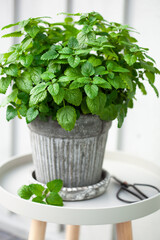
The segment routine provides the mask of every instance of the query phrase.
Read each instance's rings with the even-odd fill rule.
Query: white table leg
[[[30,233],[29,231],[29,236],[28,240],[43,240],[45,239],[46,223],[47,222],[43,222],[36,220],[32,220],[31,224]]]
[[[117,238],[117,240],[133,240],[132,233],[132,226],[131,221],[127,222],[121,223],[116,224]]]
[[[79,240],[79,238],[80,226],[78,225],[67,225],[66,228],[66,240]]]

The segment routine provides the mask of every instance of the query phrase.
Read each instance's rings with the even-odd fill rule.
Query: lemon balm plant
[[[5,26],[4,29],[17,25],[18,29],[17,31],[4,35],[3,37],[21,37],[21,42],[12,46],[8,52],[0,55],[0,93],[5,94],[11,84],[11,92],[4,100],[1,104],[1,107],[7,106],[7,110],[6,117],[8,121],[17,116],[20,118],[25,117],[31,132],[31,138],[33,150],[33,160],[35,164],[36,178],[40,181],[45,183],[58,178],[63,180],[65,187],[75,187],[79,186],[92,185],[100,181],[102,173],[102,165],[107,137],[112,120],[118,119],[118,127],[121,127],[124,119],[127,114],[128,108],[132,108],[136,93],[138,87],[143,94],[147,94],[145,87],[149,83],[158,97],[158,91],[155,86],[155,75],[160,73],[155,65],[155,61],[147,54],[148,50],[139,46],[136,39],[131,34],[134,30],[128,26],[113,22],[106,21],[99,13],[92,12],[85,14],[70,14],[65,18],[64,22],[53,23],[51,19],[43,18],[33,18]]]
[[[20,117],[25,117],[28,124],[38,116],[43,119],[44,118],[50,116],[55,120],[55,118],[64,130],[72,130],[78,117],[82,114],[94,114],[99,116],[101,120],[109,121],[117,118],[120,128],[126,115],[128,107],[132,108],[137,88],[140,88],[143,94],[147,94],[145,88],[145,84],[149,83],[158,96],[158,92],[154,85],[155,75],[160,72],[154,65],[154,60],[146,54],[148,50],[137,45],[137,40],[129,34],[134,30],[125,25],[107,22],[99,13],[92,12],[87,14],[74,14],[80,18],[76,22],[69,16],[61,23],[52,23],[47,21],[42,18],[31,18],[18,23],[5,26],[3,29],[18,25],[19,29],[15,32],[4,35],[3,37],[23,37],[21,43],[13,45],[8,52],[0,55],[0,72],[1,76],[0,83],[0,93],[5,94],[9,85],[12,85],[12,92],[1,104],[2,107],[8,105],[6,114],[7,120],[11,120],[16,116]]]

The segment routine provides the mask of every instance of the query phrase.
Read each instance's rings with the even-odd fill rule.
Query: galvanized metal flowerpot
[[[47,121],[42,121],[38,118],[29,124],[28,124],[30,131],[32,151],[33,160],[36,174],[36,178],[39,182],[46,183],[49,181],[56,179],[62,179],[65,187],[75,187],[88,186],[97,183],[101,180],[103,159],[108,133],[111,126],[111,122],[107,122],[100,120],[98,116],[92,115],[81,115],[79,119],[76,122],[75,128],[71,132],[66,131],[59,125],[57,121],[53,121],[50,117]]]

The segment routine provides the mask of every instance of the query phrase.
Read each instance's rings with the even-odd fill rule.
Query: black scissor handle
[[[126,203],[133,203],[138,201],[139,200],[136,201],[130,201],[120,197],[121,192],[124,191],[122,192],[127,192],[131,194],[133,196],[139,199],[140,200],[141,200],[145,199],[140,195],[138,195],[138,194],[123,186],[118,190],[118,191],[116,195],[118,199]],[[135,189],[133,185],[129,185],[132,187]],[[149,197],[144,197],[147,198]]]

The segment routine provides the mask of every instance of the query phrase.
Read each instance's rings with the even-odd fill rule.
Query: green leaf
[[[61,126],[63,128],[67,131],[71,131],[74,128],[76,120],[76,113],[75,109],[71,106],[67,106],[60,108],[57,112],[57,120],[58,122]]]
[[[121,67],[121,66],[114,62],[109,62],[107,65],[107,69],[108,71],[119,72],[123,72],[121,73],[125,72],[123,73],[128,72],[129,72],[129,70],[125,68]]]
[[[128,65],[130,66],[134,64],[137,60],[137,56],[135,55],[126,54],[125,56],[124,54],[124,58]]]
[[[20,78],[19,76],[16,80],[16,84],[19,89],[24,92],[29,93],[31,92],[29,91],[31,91],[33,87],[31,77],[30,79],[30,74],[27,72],[23,72]]]
[[[29,103],[30,108],[31,107],[37,104],[38,103],[39,103],[46,99],[47,95],[47,91],[45,90],[43,91],[42,91],[35,95],[36,94],[32,95],[31,95]]]
[[[100,115],[104,110],[105,104],[106,104],[107,96],[105,93],[99,92],[98,96],[99,98],[99,112],[96,114]]]
[[[65,83],[66,82],[70,82],[71,80],[69,76],[61,76],[58,80],[58,82]]]
[[[96,67],[102,64],[102,61],[96,57],[95,56],[91,56],[88,60],[88,62],[89,62],[95,67]]]
[[[78,48],[75,52],[75,55],[88,55],[86,54],[91,53],[89,52],[93,49],[79,49],[78,51]]]
[[[91,78],[89,77],[83,77],[79,78],[76,80],[77,82],[86,84],[91,83]]]
[[[144,54],[146,57],[147,58],[154,62],[155,64],[155,60],[151,57],[146,54]]]
[[[19,25],[20,22],[15,23],[11,24],[10,24],[3,27],[1,30],[7,29],[17,25]]]
[[[22,198],[27,200],[30,199],[31,196],[33,195],[29,188],[29,186],[25,185],[23,185],[18,191],[18,195]]]
[[[25,104],[21,104],[19,109],[18,110],[21,116],[26,117],[27,111],[28,110]]]
[[[56,73],[60,72],[61,68],[61,65],[60,64],[56,64],[54,61],[50,61],[47,68],[47,71],[51,72]]]
[[[46,202],[50,205],[61,206],[63,206],[63,201],[61,197],[60,197],[58,193],[52,192],[51,192],[49,196],[46,198]]]
[[[69,23],[73,22],[73,18],[69,17],[66,17],[64,21],[65,21],[66,24],[71,24]]]
[[[112,50],[113,51],[110,51],[105,48],[104,51],[106,58],[111,58],[111,59],[115,58],[116,61],[119,61],[118,55]],[[105,46],[104,45],[104,47],[105,47]]]
[[[71,49],[68,47],[64,47],[63,49],[58,52],[61,54],[69,54],[69,55],[73,53],[72,49]]]
[[[155,69],[152,62],[148,62],[140,61],[141,65],[141,67],[147,70],[148,71],[155,73],[156,70]]]
[[[54,78],[52,79],[52,83],[54,83],[58,81],[56,80],[58,79]]]
[[[99,84],[97,85],[100,87],[106,89],[112,89],[112,87],[109,82],[105,82],[107,83]]]
[[[145,74],[149,81],[150,80],[153,84],[155,80],[155,76],[154,73],[147,71],[146,70]]]
[[[58,59],[53,61],[55,62],[53,63],[58,64],[62,64],[60,65],[64,64],[68,64],[67,59]]]
[[[61,54],[59,57],[59,59],[67,59],[64,61],[68,61],[66,60],[71,56],[66,54]]]
[[[80,89],[66,89],[64,98],[67,102],[76,106],[79,106],[81,104],[82,98],[82,91],[81,93]]]
[[[89,114],[90,112],[90,111],[87,106],[86,99],[86,97],[84,97],[81,104],[81,109],[83,114]]]
[[[25,26],[24,29],[29,35],[33,38],[37,35],[40,30],[38,26],[32,26],[28,24],[28,25]]]
[[[91,83],[91,78],[89,77],[82,77],[80,78],[79,78],[72,82],[69,87],[70,89],[74,89],[82,87],[86,84]]]
[[[99,109],[100,105],[99,101],[99,97],[97,96],[93,99],[92,99],[87,96],[86,100],[87,106],[90,111],[92,114],[96,114],[99,113]]]
[[[112,86],[117,89],[120,88],[124,89],[125,87],[126,89],[126,85],[120,76],[115,76],[117,77],[112,78],[114,79],[108,78],[107,79]]]
[[[33,197],[32,202],[34,202],[44,204],[45,204],[47,203],[43,201],[44,197],[40,196],[38,196],[34,198]]]
[[[58,193],[61,189],[63,186],[63,181],[61,179],[57,179],[52,181],[51,181],[47,183],[47,186],[50,192],[53,192]]]
[[[45,189],[42,185],[38,184],[30,184],[29,187],[30,191],[35,195],[38,196],[42,196],[43,192]]]
[[[81,16],[83,14],[79,13],[70,13],[60,12],[62,13],[58,13],[58,15],[62,15],[73,16]]]
[[[96,39],[99,43],[104,44],[102,43],[107,43],[108,41],[108,39],[104,36],[100,36],[102,37],[99,37]],[[111,47],[115,47],[113,46],[111,45]]]
[[[10,55],[7,59],[7,63],[11,63],[11,62],[15,63],[15,62],[18,58],[19,55],[18,52],[14,52],[11,54]]]
[[[13,37],[19,37],[23,36],[23,33],[20,31],[16,31],[8,34],[3,35],[2,38]]]
[[[86,94],[90,99],[94,99],[98,94],[98,87],[95,85],[91,85],[87,84],[89,85],[85,85],[84,89]]]
[[[22,51],[24,51],[28,49],[28,48],[32,46],[32,38],[31,38],[27,39],[27,40],[23,42],[21,48],[22,46]]]
[[[22,65],[23,66],[27,68],[32,64],[33,59],[33,55],[30,54],[25,56],[20,56],[19,61]]]
[[[5,77],[7,78],[3,77],[0,79],[0,93],[1,93],[5,94],[8,88],[11,83],[11,77]]]
[[[37,85],[33,88],[32,89],[30,93],[31,95],[33,95],[31,94],[36,95],[41,92],[45,90],[48,85],[49,84],[47,84],[43,82]]]
[[[93,30],[93,26],[89,25],[84,25],[82,29],[82,32],[87,33],[91,32]]]
[[[107,73],[107,72],[104,66],[98,66],[100,67],[96,67],[95,70],[95,75],[103,75]]]
[[[2,101],[1,106],[1,107],[5,107],[8,103],[15,102],[15,101],[17,98],[18,90],[16,89],[14,89],[10,95],[9,95]]]
[[[41,75],[41,78],[44,80],[49,80],[54,78],[55,76],[55,74],[51,72],[47,71],[45,73],[44,71]]]
[[[95,76],[93,79],[93,84],[105,84],[107,81],[104,79],[100,77]]]
[[[113,72],[109,72],[108,75],[108,76],[110,79],[114,79],[115,74]]]
[[[7,121],[9,121],[17,116],[17,111],[14,107],[13,109],[13,106],[10,105],[7,107],[6,116]]]
[[[29,123],[36,119],[37,115],[38,117],[39,111],[38,110],[32,107],[33,108],[29,108],[26,115],[26,122]]]
[[[24,92],[22,92],[18,93],[18,97],[17,95],[18,99],[19,99],[23,102],[21,103],[27,104],[29,100],[29,95],[28,94]]]
[[[71,56],[68,58],[68,62],[70,66],[74,68],[78,66],[80,62],[80,58],[77,56],[73,57],[75,56]]]
[[[58,83],[54,83],[54,84],[49,86],[48,89],[49,93],[53,96],[56,96],[59,92],[59,84]]]
[[[91,42],[95,40],[96,38],[96,36],[94,32],[92,32],[86,33],[81,31],[81,32],[78,33],[77,38],[79,45],[80,48],[82,48],[86,47],[88,42]]]
[[[43,113],[45,113],[49,112],[50,109],[49,108],[47,104],[45,103],[41,103],[39,106],[39,111]]]
[[[83,76],[88,76],[86,77],[93,75],[95,72],[94,68],[91,63],[87,62],[83,64],[81,68],[81,71]]]
[[[125,110],[123,106],[120,106],[118,113],[117,120],[118,118],[118,128],[121,128],[122,125],[125,117],[126,115]]]
[[[29,68],[30,75],[31,79],[33,82],[33,83],[37,85],[40,81],[41,80],[42,68],[40,67],[31,67],[33,68]]]
[[[159,93],[158,90],[150,80],[149,83],[153,89],[155,93],[157,96],[158,97],[159,97]]]
[[[105,94],[101,92],[99,92],[97,96],[93,99],[91,99],[87,96],[86,100],[87,106],[91,113],[93,114],[100,115],[103,110],[106,103],[106,98],[107,100],[106,94]]]
[[[55,103],[59,105],[63,100],[64,99],[64,95],[65,93],[63,88],[60,88],[58,94],[54,96],[53,95],[54,102],[55,100]]]
[[[4,72],[8,75],[16,77],[18,74],[18,69],[17,65],[13,64],[10,64],[9,67],[4,69]]]
[[[128,74],[126,73],[120,73],[120,76],[123,81],[126,85],[127,88],[131,90],[133,90],[133,86],[132,81]]]
[[[20,27],[23,28],[30,22],[30,19],[28,19],[26,20],[20,21],[19,24]]]
[[[73,49],[77,48],[79,44],[78,45],[78,41],[75,37],[71,37],[68,42],[68,47]]]
[[[65,75],[69,77],[70,80],[76,80],[78,78],[82,77],[82,75],[80,69],[78,68],[72,69],[74,68],[67,68],[64,73]]]
[[[56,51],[52,49],[53,50],[50,50],[45,53],[41,56],[41,60],[47,60],[56,59],[59,55]]]
[[[134,45],[131,49],[130,47],[130,52],[139,52],[140,51],[140,47],[138,45]]]
[[[77,81],[74,81],[70,84],[69,89],[76,89],[84,86],[85,84],[86,83],[81,83]]]
[[[100,115],[100,118],[101,120],[110,121],[114,120],[117,116],[118,112],[117,110],[118,110],[116,105],[112,104],[104,108]]]
[[[147,92],[143,83],[139,82],[138,85],[138,86],[141,91],[143,95],[147,95]]]

